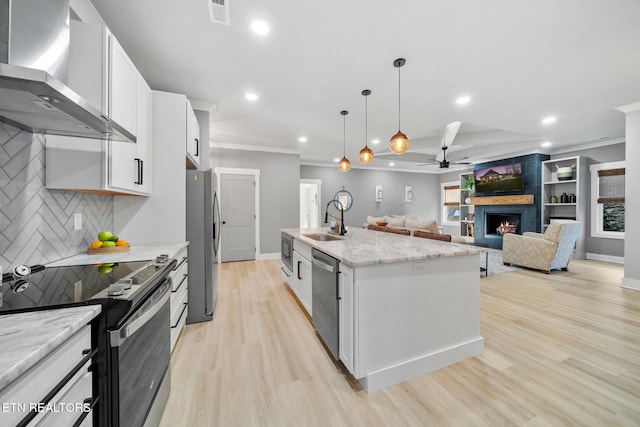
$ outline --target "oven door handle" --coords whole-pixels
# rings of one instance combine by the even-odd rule
[[[116,330],[110,332],[110,337],[111,347],[117,347],[123,344],[126,340],[129,337],[142,327],[156,315],[163,307],[165,303],[169,300],[171,293],[167,287],[163,296],[150,307],[135,319],[129,323]]]

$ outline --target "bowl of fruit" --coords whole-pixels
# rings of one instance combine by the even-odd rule
[[[112,233],[112,232],[103,230],[98,235],[98,240],[92,242],[88,249],[88,254],[98,254],[113,253],[126,252],[130,250],[130,244],[126,240],[122,239]]]

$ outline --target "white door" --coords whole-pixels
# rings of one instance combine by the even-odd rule
[[[255,175],[221,174],[220,187],[221,199],[220,203],[221,213],[221,262],[251,260],[255,259],[256,252],[255,231]]]
[[[320,180],[301,180],[300,187],[300,228],[315,228],[321,226],[320,221]]]

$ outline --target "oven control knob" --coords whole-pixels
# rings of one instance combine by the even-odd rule
[[[133,279],[129,278],[127,279],[119,279],[117,283],[115,284],[122,284],[124,289],[125,290],[126,290],[130,289],[132,285]]]
[[[19,265],[13,268],[13,275],[14,279],[19,279],[28,277],[30,275],[31,271],[30,267],[26,265]]]
[[[155,262],[157,263],[155,264],[164,264],[168,262],[169,256],[166,254],[162,254],[157,257],[156,258]]]

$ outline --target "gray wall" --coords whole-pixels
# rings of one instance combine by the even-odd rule
[[[97,233],[103,229],[111,230],[113,226],[113,198],[109,196],[94,195],[69,191],[49,190],[45,188],[44,139],[42,135],[28,133],[8,125],[0,123],[0,263],[6,272],[12,267],[21,264],[43,264],[86,251],[90,243],[97,239]],[[83,230],[73,231],[73,213],[83,213]]]
[[[345,222],[347,226],[361,227],[368,215],[376,216],[410,214],[418,215],[423,219],[437,219],[439,212],[439,188],[437,175],[427,174],[361,169],[352,169],[346,173],[342,173],[335,167],[300,166],[300,179],[318,179],[322,181],[322,192],[321,196],[322,216],[327,203],[332,200],[336,192],[343,188],[351,193],[354,199],[352,208],[345,213]],[[382,185],[384,197],[382,202],[376,204],[374,197],[375,185]],[[413,201],[409,203],[405,202],[405,196],[404,192],[407,185],[412,186],[413,196]]]
[[[552,154],[551,159],[562,158],[576,156],[581,156],[582,165],[586,169],[587,173],[586,193],[582,199],[586,202],[579,207],[586,210],[586,252],[589,253],[620,257],[624,257],[624,240],[620,239],[609,239],[605,238],[591,237],[591,191],[589,165],[594,164],[619,161],[625,160],[625,143],[618,144],[557,154]]]
[[[640,252],[640,226],[636,220],[640,215],[640,188],[639,179],[635,176],[640,175],[639,169],[640,163],[640,110],[636,109],[626,114],[626,134],[628,143],[625,148],[626,150],[627,165],[625,183],[625,200],[626,218],[635,219],[629,222],[629,226],[625,225],[625,250],[630,256],[630,261],[625,263],[623,285],[635,289],[640,289],[640,263],[631,261],[631,254]]]
[[[212,168],[219,167],[250,169],[260,169],[260,243],[259,254],[280,253],[280,228],[297,228],[299,224],[299,192],[300,168],[298,155],[240,150],[212,148],[210,152],[210,164]]]

